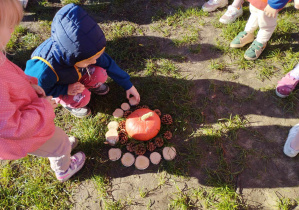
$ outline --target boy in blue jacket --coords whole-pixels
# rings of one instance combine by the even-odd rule
[[[83,117],[90,114],[90,110],[87,106],[90,100],[91,91],[99,95],[104,95],[108,93],[109,87],[105,82],[108,75],[117,83],[125,89],[127,98],[133,96],[138,103],[140,100],[140,96],[137,90],[130,81],[130,76],[118,66],[110,56],[104,52],[106,44],[106,40],[102,30],[98,25],[81,7],[74,4],[68,4],[59,10],[54,17],[51,27],[51,37],[45,41],[32,53],[31,58],[26,65],[25,74],[38,78],[38,83],[45,91],[46,95],[51,95],[59,103],[74,115],[78,117]]]

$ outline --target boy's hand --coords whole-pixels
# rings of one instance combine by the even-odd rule
[[[44,88],[42,88],[39,86],[35,84],[31,84],[31,85],[36,92],[39,97],[43,97],[47,95],[45,93],[43,89]]]
[[[48,102],[49,100],[49,102],[54,110],[57,106],[56,102],[55,101],[52,96],[45,96],[42,98],[45,98]]]
[[[294,0],[294,7],[297,9],[299,9],[299,0]]]
[[[85,87],[84,85],[79,82],[78,82],[68,85],[68,90],[67,94],[70,95],[75,95],[79,93],[82,93],[84,91]]]
[[[273,9],[270,5],[269,7],[269,3],[264,10],[265,15],[269,17],[274,17],[272,18],[276,17],[276,16],[278,12],[278,10],[277,9]]]
[[[137,90],[133,85],[129,90],[126,91],[126,96],[128,100],[130,99],[130,95],[131,95],[135,98],[138,103],[140,102],[140,96]]]

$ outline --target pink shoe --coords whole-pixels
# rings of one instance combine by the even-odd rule
[[[290,94],[295,88],[299,81],[290,75],[290,71],[288,74],[281,79],[278,83],[278,84],[276,88],[276,93],[278,97],[284,98],[290,95]]]
[[[67,181],[70,178],[82,168],[85,162],[85,160],[86,158],[84,153],[83,152],[79,152],[77,153],[71,157],[71,162],[69,168],[64,172],[60,173],[56,173],[56,175],[57,179],[61,182]]]

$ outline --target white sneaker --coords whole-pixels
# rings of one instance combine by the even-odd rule
[[[299,152],[298,150],[294,150],[291,146],[291,143],[294,139],[299,131],[299,124],[295,124],[297,125],[293,126],[290,130],[283,150],[285,154],[286,155],[290,157],[295,157]]]
[[[203,11],[207,12],[211,12],[216,10],[217,8],[221,8],[226,6],[227,4],[228,6],[228,0],[209,0],[209,1],[205,3],[202,7]]]
[[[219,20],[221,23],[225,24],[229,24],[235,21],[238,17],[242,16],[243,12],[242,6],[240,9],[238,9],[230,5],[225,13]]]
[[[73,115],[79,118],[82,118],[90,115],[91,113],[91,112],[90,108],[86,106],[81,108],[71,108],[65,105],[61,105]]]

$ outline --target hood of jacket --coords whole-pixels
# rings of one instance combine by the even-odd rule
[[[106,45],[106,40],[103,32],[94,19],[88,15],[86,11],[79,6],[74,4],[68,4],[59,10],[56,14],[53,20],[51,27],[51,33],[52,45],[53,45],[50,49],[54,56],[56,61],[62,65],[73,66],[78,62],[89,58],[93,56],[102,50]]]

